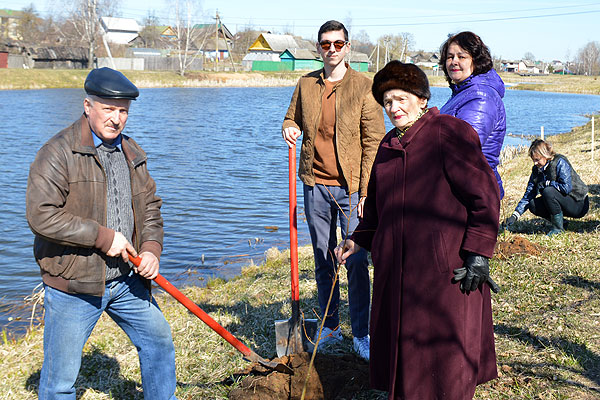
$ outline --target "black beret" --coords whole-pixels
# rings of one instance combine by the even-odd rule
[[[373,79],[372,93],[376,101],[383,106],[383,97],[385,92],[389,90],[398,89],[411,93],[420,98],[429,100],[431,96],[427,76],[419,67],[413,64],[403,63],[397,60],[393,60],[387,64],[383,69],[376,73]]]
[[[120,72],[106,67],[97,69],[93,69],[88,75],[85,81],[84,87],[87,94],[104,98],[123,99],[134,100],[139,96],[139,92],[136,86]]]

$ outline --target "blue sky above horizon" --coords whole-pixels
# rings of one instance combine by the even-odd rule
[[[578,1],[569,4],[559,0],[534,1],[507,0],[475,1],[469,0],[410,2],[396,4],[392,2],[347,0],[343,2],[328,2],[309,0],[298,2],[231,0],[204,0],[197,3],[195,18],[198,23],[213,22],[217,9],[224,24],[233,32],[249,27],[275,33],[292,32],[307,39],[315,39],[319,27],[325,20],[336,19],[345,23],[352,35],[364,30],[372,41],[385,34],[411,33],[415,40],[415,50],[435,51],[449,34],[469,29],[480,35],[495,56],[507,59],[520,59],[529,51],[539,60],[572,60],[581,48],[591,41],[600,41],[600,2]],[[119,6],[120,16],[135,19],[141,23],[149,14],[153,14],[165,25],[172,22],[175,1],[155,0],[114,0]],[[54,10],[66,9],[73,1],[61,0],[0,0],[0,8],[20,10],[32,3],[42,17]]]

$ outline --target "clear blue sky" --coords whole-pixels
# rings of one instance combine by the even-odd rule
[[[197,13],[197,22],[212,22],[217,9],[225,25],[233,32],[248,26],[277,33],[289,31],[309,39],[314,39],[319,26],[328,19],[338,19],[350,27],[351,35],[365,30],[373,43],[380,35],[408,32],[414,36],[416,50],[436,51],[448,34],[469,29],[480,35],[490,48],[493,55],[507,59],[521,59],[526,52],[532,52],[536,58],[547,61],[572,59],[585,44],[591,41],[600,41],[600,2],[586,1],[531,0],[473,1],[469,0],[389,1],[358,0],[332,1],[304,0],[300,1],[203,0]],[[119,6],[120,16],[137,19],[140,23],[151,11],[165,24],[171,23],[175,0],[114,0]],[[0,8],[20,9],[32,3],[43,17],[50,10],[64,9],[64,5],[74,3],[68,0],[0,0]]]

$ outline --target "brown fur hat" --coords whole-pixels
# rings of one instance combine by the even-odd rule
[[[419,67],[413,64],[403,63],[397,60],[394,60],[385,65],[385,67],[375,74],[372,87],[372,92],[375,99],[379,104],[383,106],[383,96],[386,91],[394,89],[399,89],[413,94],[420,98],[429,100],[431,96],[427,76]]]

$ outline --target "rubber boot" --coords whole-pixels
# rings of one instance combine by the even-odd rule
[[[552,224],[552,230],[546,235],[551,236],[564,232],[564,226],[563,228],[564,219],[562,211],[561,213],[553,215],[551,215],[550,220]]]

